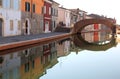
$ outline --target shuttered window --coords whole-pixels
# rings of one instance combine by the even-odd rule
[[[10,20],[10,30],[13,31],[13,20]]]
[[[25,2],[25,11],[31,12],[30,11],[30,3],[29,2]]]

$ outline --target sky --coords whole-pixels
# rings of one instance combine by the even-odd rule
[[[53,0],[59,3],[60,5],[61,6],[62,6],[69,9],[78,8],[84,11],[88,12],[88,14],[95,13],[93,14],[103,15],[109,18],[115,18],[117,20],[117,24],[120,24],[120,8],[119,10],[120,5],[120,1],[118,0]]]

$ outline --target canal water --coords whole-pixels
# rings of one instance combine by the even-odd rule
[[[55,41],[47,44],[41,45],[31,46],[33,47],[22,48],[18,50],[14,49],[15,50],[9,50],[9,54],[7,50],[6,53],[7,54],[0,55],[0,79],[120,79],[120,52],[119,36],[115,37],[112,37],[111,34],[102,32],[95,32],[93,33],[85,33],[72,36],[66,39]]]

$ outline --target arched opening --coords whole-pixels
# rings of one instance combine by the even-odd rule
[[[3,21],[0,17],[0,36],[2,36],[2,31]]]
[[[75,23],[74,27],[72,31],[73,33],[77,33],[81,32],[82,29],[87,26],[93,24],[103,24],[110,28],[112,31],[112,29],[114,25],[115,24],[110,21],[111,20],[105,19],[84,19],[86,20],[82,20],[76,23]]]
[[[25,32],[24,30],[25,33],[23,34],[28,35],[30,34],[30,29],[29,31],[30,27],[29,21],[28,18],[25,22]]]
[[[26,19],[25,26],[25,34],[28,34],[28,21]]]

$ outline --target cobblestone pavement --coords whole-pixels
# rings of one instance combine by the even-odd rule
[[[33,35],[24,35],[18,36],[4,37],[0,37],[0,45],[9,43],[22,41],[31,40],[39,38],[44,38],[53,36],[62,34],[66,34],[63,32],[53,32],[51,33],[45,33]]]

